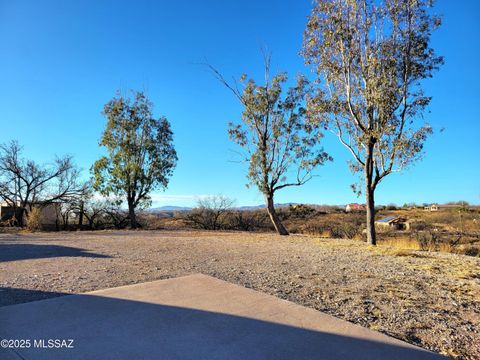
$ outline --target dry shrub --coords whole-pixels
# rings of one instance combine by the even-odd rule
[[[197,207],[188,212],[186,218],[188,222],[190,222],[193,227],[209,230],[218,230],[224,228],[226,214],[230,212],[235,201],[223,195],[215,195],[200,199],[197,202]]]
[[[423,220],[419,220],[412,223],[411,224],[411,230],[414,231],[420,231],[431,230],[433,226],[434,225],[430,224]]]
[[[29,213],[27,220],[27,229],[30,231],[36,231],[41,230],[42,224],[42,214],[40,209],[38,208],[33,208]]]
[[[455,251],[458,253],[463,254],[468,256],[479,257],[480,257],[480,244],[477,246],[471,245],[460,248]]]
[[[224,229],[231,230],[247,231],[270,230],[274,229],[272,225],[265,210],[251,211],[247,211],[237,210],[226,213],[223,225]]]
[[[434,251],[438,248],[439,242],[439,238],[438,234],[434,231],[419,231],[417,232],[413,232],[413,235],[416,240],[419,244],[421,250],[427,250]]]
[[[313,216],[316,212],[315,208],[312,207],[307,205],[301,204],[297,205],[290,205],[288,209],[289,213],[289,216],[296,218],[303,219],[309,218],[309,217]]]
[[[163,223],[163,219],[169,217],[167,216],[163,216],[163,214],[157,214],[142,212],[144,213],[139,213],[137,216],[137,220],[141,227],[145,229],[154,230],[164,229]]]
[[[405,235],[396,236],[395,233],[390,233],[387,237],[383,236],[379,241],[379,244],[385,245],[395,249],[410,250],[435,251],[458,254],[462,254],[470,256],[480,256],[480,243],[476,242],[466,243],[463,235],[454,233],[431,230],[432,231],[414,231],[409,234],[410,237],[405,237]]]
[[[320,237],[343,238],[352,239],[361,237],[364,219],[364,215],[351,213],[349,214],[317,214],[309,219],[299,222],[297,221],[288,223],[288,228],[291,229],[292,225],[296,225],[298,232],[315,235]]]
[[[379,242],[380,244],[385,245],[399,249],[408,250],[422,250],[420,243],[415,239],[403,237],[398,237],[400,238],[391,238],[381,239]]]

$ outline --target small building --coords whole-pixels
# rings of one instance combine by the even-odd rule
[[[346,205],[345,212],[359,212],[366,211],[366,205],[364,204],[352,203]]]
[[[428,204],[424,206],[424,210],[427,211],[429,211],[434,212],[439,210],[438,204]]]
[[[46,226],[51,226],[57,224],[57,212],[58,204],[53,203],[43,206],[37,206],[40,210],[40,221],[41,225]],[[0,224],[7,225],[13,225],[13,221],[15,217],[15,208],[7,203],[0,203]],[[23,221],[25,225],[26,223],[25,214],[23,214]],[[17,206],[17,212],[16,217],[20,216],[19,212],[20,212]],[[37,207],[35,204],[33,207]]]
[[[408,222],[405,218],[393,216],[389,216],[382,219],[375,221],[375,225],[379,227],[380,228],[398,230],[409,230],[410,228],[410,222]]]
[[[8,224],[12,218],[14,218],[15,211],[14,208],[6,203],[0,203],[0,223],[4,224]]]

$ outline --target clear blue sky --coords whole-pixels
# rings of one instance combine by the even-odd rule
[[[226,75],[239,76],[243,71],[257,77],[263,68],[259,48],[266,44],[273,53],[274,70],[288,71],[292,77],[297,73],[310,73],[299,55],[304,27],[311,7],[311,0],[266,0],[140,1],[108,0],[102,1],[0,0],[0,143],[16,138],[25,146],[25,155],[39,162],[48,162],[57,154],[73,154],[87,177],[89,166],[102,154],[97,144],[105,122],[100,113],[103,106],[119,88],[145,90],[155,105],[155,115],[166,115],[173,125],[179,162],[167,192],[155,194],[155,205],[193,205],[195,196],[221,193],[236,199],[238,205],[259,204],[264,200],[257,190],[245,188],[245,168],[233,162],[235,146],[229,140],[226,131],[228,121],[238,120],[241,108],[234,98],[199,63],[206,58]],[[434,36],[434,48],[446,58],[446,64],[424,87],[433,100],[427,119],[437,130],[445,126],[445,131],[435,135],[427,142],[425,159],[403,174],[390,175],[377,189],[377,203],[440,202],[459,200],[480,204],[480,117],[478,111],[480,78],[478,68],[480,56],[480,2],[476,0],[438,0],[435,12],[444,15],[444,25]],[[335,204],[359,201],[348,187],[354,181],[346,163],[349,153],[328,135],[324,146],[336,160],[316,172],[319,176],[304,187],[279,192],[276,201]]]

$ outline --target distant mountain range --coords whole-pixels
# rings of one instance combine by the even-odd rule
[[[189,211],[193,209],[192,207],[187,207],[177,206],[165,205],[167,206],[156,207],[150,208],[146,210],[147,212],[156,213],[164,212],[183,211]],[[250,206],[246,206],[236,207],[233,209],[237,210],[246,211],[251,210],[262,209],[266,207],[264,204],[260,204],[262,205]],[[296,205],[296,203],[277,203],[279,204],[275,204],[275,207],[279,208],[283,207],[287,207],[291,205]]]
[[[252,206],[245,206],[237,207],[234,209],[241,210],[249,210],[262,209],[266,207],[265,203],[260,205]],[[275,206],[276,208],[287,207],[293,205],[299,205],[296,203],[276,203]]]
[[[187,207],[175,206],[165,205],[167,206],[155,207],[147,209],[148,212],[158,212],[177,211],[188,211],[193,209],[191,207]]]

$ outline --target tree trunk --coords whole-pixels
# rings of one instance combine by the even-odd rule
[[[66,215],[65,213],[64,224],[64,230],[68,230],[69,221],[69,217],[68,212]]]
[[[84,210],[84,202],[82,201],[80,202],[79,215],[79,222],[78,220],[79,229],[81,229],[83,224]]]
[[[271,196],[267,196],[267,210],[271,220],[275,228],[279,235],[289,235],[288,231],[286,229],[281,222],[275,209],[273,195]]]
[[[366,186],[365,190],[366,202],[366,221],[367,225],[366,229],[367,233],[367,243],[371,245],[376,245],[375,215],[375,210],[374,191],[375,187],[373,185],[373,153],[375,141],[371,140],[368,145],[365,166],[365,176]]]
[[[366,191],[366,209],[367,231],[367,243],[371,245],[376,245],[376,241],[375,220],[375,209],[374,194],[374,190],[367,186]]]
[[[20,207],[22,208],[15,209],[15,214],[18,228],[19,227],[24,227],[25,225],[25,221],[27,216],[26,214],[26,210],[24,207]]]
[[[130,225],[131,229],[136,229],[138,226],[138,224],[136,220],[135,208],[133,204],[133,201],[128,201],[129,215],[130,221]]]

